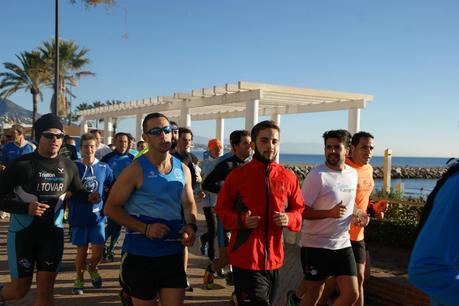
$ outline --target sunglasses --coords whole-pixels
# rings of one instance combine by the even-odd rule
[[[158,136],[162,133],[160,132],[164,132],[164,134],[168,134],[172,132],[173,128],[172,130],[171,126],[166,126],[162,127],[155,127],[151,129],[146,132],[147,134],[155,136]]]
[[[64,137],[64,133],[56,133],[48,132],[44,132],[42,133],[41,134],[41,135],[48,139],[54,139],[52,138],[56,137],[56,139],[63,139]]]

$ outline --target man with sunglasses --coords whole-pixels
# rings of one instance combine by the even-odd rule
[[[8,165],[0,178],[0,208],[12,214],[8,235],[8,263],[12,281],[6,286],[0,289],[0,303],[7,300],[19,299],[25,296],[30,288],[35,267],[37,271],[36,279],[37,285],[37,292],[35,305],[54,305],[54,298],[53,293],[54,283],[63,253],[63,201],[67,193],[71,192],[75,198],[85,199],[91,203],[98,202],[100,197],[97,192],[89,193],[82,186],[75,164],[70,160],[58,155],[64,137],[63,126],[59,118],[52,114],[46,114],[34,123],[34,129],[38,147],[35,152],[21,156]]]
[[[120,282],[125,292],[131,296],[134,305],[157,305],[156,299],[159,295],[161,305],[183,305],[186,283],[186,276],[183,264],[183,258],[184,246],[190,246],[194,243],[196,229],[196,206],[191,185],[191,176],[188,167],[170,154],[172,131],[167,117],[159,113],[153,113],[146,116],[143,122],[143,138],[148,144],[149,152],[141,156],[125,169],[114,184],[105,207],[105,213],[115,221],[127,227],[127,231],[123,247],[123,255],[120,274]]]

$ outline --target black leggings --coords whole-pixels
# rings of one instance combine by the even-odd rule
[[[213,208],[211,207],[203,207],[203,209],[206,221],[207,229],[207,233],[203,234],[203,240],[208,242],[208,256],[210,260],[214,260],[215,258],[215,245],[216,231],[217,221],[215,212],[213,212]]]

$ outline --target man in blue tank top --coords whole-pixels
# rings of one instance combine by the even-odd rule
[[[172,128],[167,117],[159,113],[151,113],[144,118],[143,125],[143,138],[148,143],[149,151],[141,156],[125,169],[114,184],[105,207],[105,214],[128,229],[124,242],[123,248],[124,254],[122,260],[120,275],[120,282],[125,292],[131,296],[134,304],[151,305],[157,305],[156,299],[159,295],[161,305],[183,305],[186,283],[186,276],[183,263],[184,246],[190,246],[194,243],[196,229],[196,205],[194,200],[190,172],[188,167],[170,154]]]

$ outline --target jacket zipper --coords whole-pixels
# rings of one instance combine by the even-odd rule
[[[265,184],[266,208],[265,213],[265,228],[264,247],[265,251],[264,266],[264,270],[268,269],[267,268],[268,260],[269,242],[268,240],[269,226],[269,204],[270,200],[269,197],[270,193],[269,180],[269,165],[267,165],[265,171],[265,178],[264,176]]]

